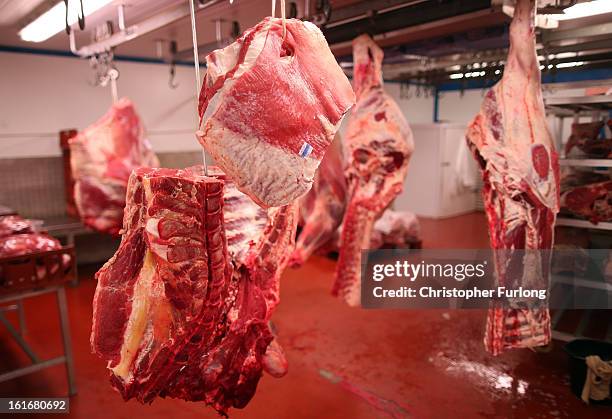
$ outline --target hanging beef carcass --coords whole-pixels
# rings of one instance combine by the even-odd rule
[[[75,183],[74,189],[75,203],[83,223],[96,231],[117,235],[121,227],[128,179],[132,170],[141,167],[158,167],[159,163],[148,141],[144,136],[144,130],[140,120],[131,102],[124,98],[115,103],[105,115],[97,122],[69,140],[71,155],[71,168]]]
[[[237,186],[243,192],[264,208],[285,205],[305,194],[311,187],[318,166],[335,135],[343,116],[354,103],[354,94],[348,80],[335,60],[320,30],[311,22],[288,19],[284,28],[281,19],[266,18],[226,48],[212,52],[207,58],[207,71],[200,96],[201,127],[197,134],[199,141]]]
[[[303,227],[296,243],[296,248],[291,258],[290,265],[294,267],[301,266],[315,251],[328,243],[333,237],[342,222],[346,205],[346,183],[344,175],[344,166],[342,152],[342,140],[338,134],[325,155],[317,171],[312,189],[304,196],[300,200],[301,217],[303,221]]]
[[[561,207],[576,215],[586,218],[593,223],[612,220],[612,181],[604,181],[602,182],[592,183],[571,188],[561,194]]]
[[[359,305],[360,299],[360,282],[361,250],[369,248],[371,232],[375,221],[402,190],[410,156],[414,148],[412,133],[398,106],[384,91],[381,71],[383,52],[368,35],[363,35],[353,40],[354,76],[354,85],[357,98],[357,103],[350,118],[345,137],[347,165],[345,172],[348,186],[348,202],[343,224],[340,253],[333,290],[333,294],[341,297],[351,306]]]
[[[287,364],[267,322],[278,301],[279,277],[286,264],[294,242],[297,207],[293,205],[263,211],[218,175],[204,176],[201,167],[182,170],[158,169],[137,169],[129,181],[122,242],[117,252],[97,274],[98,285],[94,299],[94,315],[91,342],[93,351],[108,362],[113,386],[127,399],[134,397],[143,402],[151,402],[156,396],[206,402],[222,413],[231,407],[244,407],[253,395],[263,367],[274,376],[284,375]]]
[[[558,156],[547,126],[540,81],[540,72],[535,49],[535,0],[518,0],[510,28],[510,47],[503,77],[494,87],[487,92],[479,113],[469,126],[467,133],[468,144],[481,167],[484,183],[483,195],[488,222],[491,245],[494,250],[497,280],[500,285],[522,278],[526,280],[541,271],[539,282],[547,282],[550,253],[542,251],[535,260],[522,264],[515,279],[506,276],[513,249],[551,249],[553,243],[554,225],[559,206],[559,171]],[[484,346],[495,355],[508,348],[534,347],[547,344],[550,339],[550,318],[547,308],[532,309],[494,307],[489,310]]]

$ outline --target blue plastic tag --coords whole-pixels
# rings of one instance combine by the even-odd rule
[[[299,151],[299,155],[304,158],[305,158],[309,155],[310,155],[313,149],[311,145],[306,142],[304,142],[301,147]]]

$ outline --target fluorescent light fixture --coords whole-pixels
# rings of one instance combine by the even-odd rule
[[[581,3],[576,4],[568,8],[564,9],[563,14],[559,14],[547,15],[548,18],[555,20],[568,20],[591,16],[607,13],[612,13],[612,0],[594,0],[589,2]]]
[[[62,1],[40,16],[22,29],[19,33],[20,38],[25,41],[32,42],[43,42],[61,31],[65,28],[66,8],[64,2]],[[114,0],[83,0],[83,11],[85,16],[88,16]],[[78,15],[80,12],[80,2],[74,0],[69,2],[68,24],[72,25],[78,21]]]
[[[571,58],[576,57],[579,55],[575,52],[563,52],[555,55],[555,58],[560,59]]]
[[[555,65],[556,68],[568,68],[573,67],[585,65],[583,61],[576,61],[578,62],[574,62],[560,63]]]
[[[467,72],[463,74],[462,73],[458,73],[450,74],[449,77],[451,79],[460,79],[464,77],[466,78],[481,77],[485,75],[487,73],[484,71],[477,71],[475,72]]]

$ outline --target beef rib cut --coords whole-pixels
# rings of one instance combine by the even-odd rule
[[[535,0],[518,0],[510,28],[510,47],[502,80],[487,92],[479,113],[470,124],[466,135],[468,144],[481,167],[484,184],[483,193],[492,249],[497,250],[494,257],[498,284],[503,285],[517,278],[506,278],[508,255],[500,250],[527,249],[551,249],[553,244],[554,225],[559,206],[559,169],[558,156],[547,126],[540,81],[540,72],[535,49]],[[507,309],[495,306],[489,310],[484,347],[495,355],[508,348],[519,348],[546,345],[550,339],[550,317],[547,309]],[[535,267],[524,268],[530,264],[523,264],[522,278],[528,278],[530,273],[540,270],[546,282],[550,263],[549,252],[543,252]]]
[[[31,221],[24,219],[17,215],[9,215],[5,216],[0,216],[0,238],[5,237],[16,234],[34,233],[34,227]]]
[[[24,255],[61,249],[62,245],[58,240],[45,233],[25,232],[24,233],[7,236],[0,238],[0,258],[20,256]],[[43,279],[48,273],[53,274],[57,272],[60,267],[60,263],[54,263],[48,260],[44,263],[37,260],[35,270],[38,278]],[[61,263],[65,269],[68,267],[71,259],[69,255],[63,254],[61,259]],[[3,278],[3,273],[0,269],[0,284],[9,278]]]
[[[71,155],[71,169],[75,182],[74,189],[75,203],[83,223],[96,231],[112,234],[118,234],[122,224],[127,182],[132,170],[141,167],[156,167],[160,164],[152,150],[149,142],[144,136],[144,128],[130,100],[123,98],[113,105],[101,119],[69,140]]]
[[[599,120],[598,122],[582,123],[572,123],[572,132],[566,144],[565,149],[566,156],[569,156],[572,151],[575,147],[582,151],[586,156],[594,158],[612,158],[612,139],[599,139],[599,135],[605,123]],[[612,123],[609,119],[607,125],[612,129]]]
[[[249,30],[232,44],[207,56],[207,71],[200,95],[201,126],[197,136],[202,145],[240,189],[264,208],[285,205],[305,194],[311,187],[317,167],[334,137],[343,116],[354,103],[354,94],[348,81],[332,54],[321,31],[311,22],[292,19],[286,20],[286,36],[284,40],[281,19],[267,18]]]
[[[564,192],[561,194],[561,207],[576,215],[586,218],[593,223],[597,224],[599,222],[612,220],[612,181],[606,181],[575,187]]]
[[[202,167],[180,170],[143,168],[135,170],[129,180],[122,242],[117,252],[97,274],[98,285],[94,299],[94,318],[91,338],[92,350],[107,361],[113,386],[127,399],[134,397],[142,402],[151,402],[156,396],[178,398],[191,401],[203,401],[223,414],[231,407],[244,407],[252,397],[263,368],[278,377],[286,371],[286,363],[267,323],[278,300],[279,278],[293,246],[296,218],[296,205],[275,208],[266,215],[229,186],[225,190],[222,176],[204,177]],[[225,217],[232,228],[226,233]]]
[[[61,242],[45,233],[24,233],[22,234],[17,234],[0,238],[0,257],[7,257],[24,255],[30,253],[40,252],[54,250],[62,249]]]
[[[334,141],[323,158],[315,176],[315,180],[312,189],[300,199],[300,208],[303,227],[296,243],[296,248],[291,258],[290,265],[294,267],[300,266],[317,250],[328,243],[333,237],[342,222],[346,205],[346,182],[344,176],[344,165],[342,153],[342,141],[338,133]]]
[[[353,40],[354,76],[354,86],[357,97],[357,103],[350,117],[345,137],[347,165],[345,172],[348,186],[348,205],[344,216],[339,259],[332,294],[342,297],[351,307],[360,304],[360,282],[361,250],[369,248],[372,229],[375,221],[402,190],[408,166],[408,162],[414,148],[412,132],[397,104],[384,92],[381,71],[383,52],[368,35],[363,35]]]

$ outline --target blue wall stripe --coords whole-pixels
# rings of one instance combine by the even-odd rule
[[[602,80],[612,78],[612,68],[599,69],[559,71],[555,74],[545,73],[542,79],[544,83],[565,82],[592,80]],[[437,99],[437,92],[478,89],[489,87],[496,83],[494,80],[477,79],[469,79],[465,84],[456,81],[444,83],[438,86],[436,94]],[[69,51],[63,50],[40,49],[24,47],[19,47],[4,45],[0,45],[0,52],[8,52],[40,55],[55,56],[82,59],[81,57],[76,56]],[[114,59],[118,61],[170,65],[160,59],[155,58],[115,55]],[[178,61],[175,65],[184,66],[192,66],[195,64],[191,61]],[[385,80],[385,83],[401,83],[403,82],[391,80]],[[415,85],[423,85],[421,82],[408,82],[408,84]]]
[[[20,53],[37,55],[50,56],[67,57],[69,58],[84,59],[73,54],[72,52],[63,50],[41,49],[0,45],[0,52]],[[169,65],[170,64],[160,59],[144,57],[140,57],[120,55],[114,55],[114,61],[134,62],[138,63],[159,64]],[[184,66],[189,66],[193,67],[193,61],[177,61],[175,65]]]

